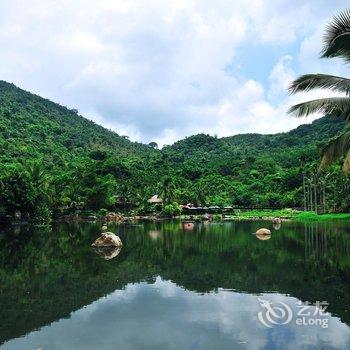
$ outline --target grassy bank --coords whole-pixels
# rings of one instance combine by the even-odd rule
[[[302,212],[300,213],[294,217],[295,220],[302,221],[318,221],[337,220],[350,220],[350,213],[335,213],[318,215],[313,212]]]
[[[276,217],[287,218],[292,218],[299,214],[301,212],[289,209],[282,209],[280,210],[259,210],[239,211],[241,210],[235,211],[235,215],[240,218],[272,218]]]
[[[278,217],[286,219],[290,219],[298,221],[315,221],[338,220],[350,220],[350,213],[341,213],[321,214],[317,214],[313,212],[303,212],[295,210],[289,209],[282,209],[280,210],[259,210],[243,211],[239,211],[235,212],[235,216],[239,218],[245,219],[256,218],[269,218]]]

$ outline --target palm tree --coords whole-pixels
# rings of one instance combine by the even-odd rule
[[[159,184],[160,195],[165,203],[170,203],[174,201],[176,186],[174,182],[174,179],[170,176],[165,176]]]
[[[37,191],[45,196],[49,196],[49,180],[47,175],[40,162],[34,162],[32,163],[27,163],[25,167],[25,169],[33,182],[35,186]]]
[[[344,96],[317,99],[295,105],[290,108],[288,112],[297,117],[307,116],[314,113],[321,113],[344,118],[347,123],[344,131],[339,135],[330,140],[326,146],[321,151],[321,168],[329,165],[341,157],[345,156],[343,167],[344,172],[350,172],[350,79],[342,77],[324,74],[307,74],[298,78],[290,85],[289,90],[291,93],[304,92],[319,88],[328,89],[332,91],[340,92]],[[350,63],[350,9],[347,9],[334,18],[332,22],[326,27],[324,38],[324,46],[321,53],[321,58],[341,57],[346,63]]]

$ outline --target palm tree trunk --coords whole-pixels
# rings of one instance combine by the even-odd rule
[[[310,178],[309,183],[309,195],[310,205],[309,210],[312,211],[313,211],[313,200],[312,185],[312,178]]]
[[[305,174],[303,174],[303,197],[304,211],[308,210],[307,209],[306,191],[305,176]]]
[[[317,178],[315,174],[314,176],[314,182],[313,180],[314,184],[314,209],[316,214],[318,213],[317,202]]]

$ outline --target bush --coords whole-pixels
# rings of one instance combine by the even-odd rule
[[[31,219],[32,222],[39,224],[49,223],[51,221],[52,213],[50,209],[47,205],[44,204],[40,204],[36,206],[32,214]]]
[[[108,209],[102,208],[98,211],[98,214],[102,216],[106,216],[108,211],[106,210]]]
[[[159,211],[157,207],[157,206],[151,204],[147,202],[144,202],[139,205],[136,210],[137,215],[146,215],[153,212],[158,211]]]
[[[163,214],[167,216],[174,216],[179,215],[182,213],[182,209],[181,207],[177,202],[173,202],[173,203],[165,205],[163,209]]]

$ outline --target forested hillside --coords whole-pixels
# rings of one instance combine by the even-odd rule
[[[38,157],[44,157],[48,163],[52,162],[57,165],[57,161],[63,162],[76,155],[84,155],[101,150],[108,150],[118,152],[120,156],[142,155],[149,149],[145,145],[134,143],[78,115],[78,111],[69,109],[20,89],[11,84],[0,80],[0,102],[1,162],[12,161],[13,158]]]
[[[247,134],[218,139],[208,135],[197,135],[186,138],[163,150],[163,157],[174,166],[172,172],[190,183],[197,182],[202,196],[209,198],[211,203],[219,205],[230,203],[247,207],[285,207],[302,206],[302,175],[316,172],[318,168],[319,151],[326,142],[344,128],[344,124],[341,120],[330,117],[325,117],[286,133],[271,135]],[[333,179],[329,178],[329,184],[334,191],[335,178],[342,182],[344,178],[336,165],[333,169],[327,169],[335,174]],[[343,204],[338,203],[337,206],[348,206],[348,196]]]
[[[9,83],[0,82],[0,185],[1,189],[0,216],[20,214],[28,218],[45,218],[66,213],[115,210],[147,210],[147,199],[157,192],[167,202],[219,205],[234,205],[248,207],[293,207],[302,205],[302,174],[317,170],[318,149],[329,139],[337,134],[344,126],[343,122],[330,117],[323,118],[310,125],[304,125],[288,133],[273,135],[246,134],[223,138],[218,138],[203,134],[192,136],[159,150],[139,143],[135,143],[80,116],[77,111],[68,109],[43,98],[24,91]],[[346,195],[336,196],[349,183],[336,166],[330,170],[328,189],[330,207],[348,211],[349,199]]]

